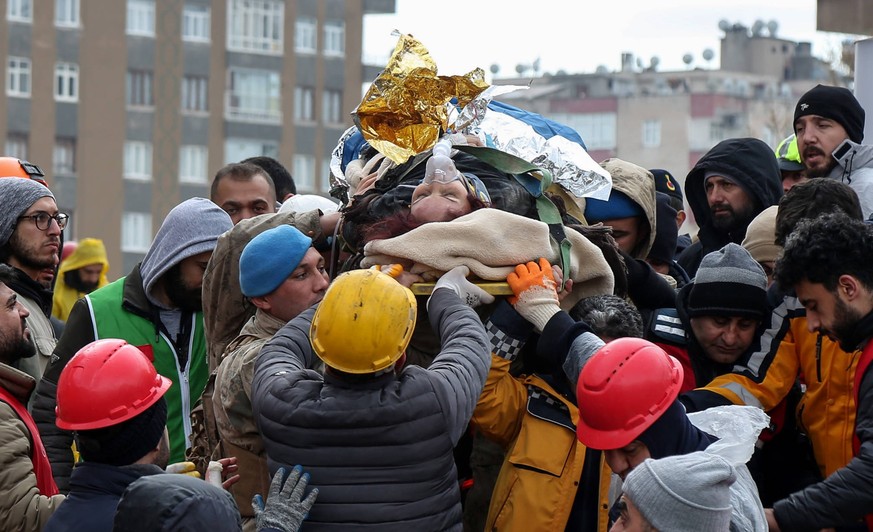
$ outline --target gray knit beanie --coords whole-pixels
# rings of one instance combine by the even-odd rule
[[[766,297],[767,277],[760,264],[755,261],[747,250],[735,243],[730,243],[721,249],[708,254],[702,259],[691,288],[687,303],[687,312],[689,317],[706,316],[740,316],[759,320],[763,319],[767,305]]]
[[[648,458],[629,474],[623,486],[623,491],[648,522],[658,530],[677,532],[720,532],[729,530],[732,512],[730,487],[737,479],[733,466],[722,457],[702,451],[669,457],[656,460]]]
[[[0,178],[0,203],[3,207],[0,211],[0,246],[6,245],[13,232],[18,218],[22,215],[38,200],[43,197],[55,198],[48,188],[34,180],[14,177],[8,178]]]

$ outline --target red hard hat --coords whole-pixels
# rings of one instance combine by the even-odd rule
[[[667,410],[677,397],[683,380],[683,369],[678,361],[653,343],[639,338],[621,338],[610,342],[600,349],[586,364],[580,374],[577,386],[577,400],[579,415],[577,434],[579,441],[588,447],[599,450],[609,450],[620,449],[635,440]]]
[[[91,342],[76,353],[62,370],[57,387],[56,423],[59,428],[67,430],[92,430],[116,425],[141,413],[158,401],[172,384],[170,380],[158,374],[152,364],[140,350],[120,339],[104,339]]]
[[[46,186],[45,175],[43,171],[36,165],[24,160],[18,159],[14,157],[0,157],[0,177],[16,177],[32,179]]]

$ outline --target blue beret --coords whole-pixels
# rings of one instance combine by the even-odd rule
[[[241,291],[247,297],[257,297],[266,295],[272,292],[293,273],[312,244],[312,240],[297,229],[289,225],[281,225],[263,232],[252,239],[245,247],[240,257],[239,270]]]
[[[590,198],[586,198],[586,205],[584,213],[587,222],[591,224],[606,221],[638,216],[645,216],[645,213],[640,205],[633,201],[625,194],[616,190],[612,190],[609,200],[605,201]]]

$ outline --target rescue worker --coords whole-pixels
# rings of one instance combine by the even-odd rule
[[[240,464],[240,482],[230,488],[242,513],[243,530],[254,530],[255,522],[250,502],[255,493],[266,493],[270,480],[264,444],[257,427],[252,409],[251,391],[255,360],[264,344],[285,324],[319,302],[323,298],[329,282],[323,258],[312,246],[312,240],[290,225],[281,225],[258,234],[246,245],[240,258],[240,285],[242,292],[257,309],[236,338],[228,344],[224,358],[216,371],[213,384],[206,387],[202,399],[205,415],[212,415],[218,441],[212,450],[211,459],[221,456],[235,456]]]
[[[767,207],[777,204],[782,195],[781,175],[778,164],[771,149],[761,140],[752,138],[735,138],[722,141],[707,152],[690,171],[685,181],[687,199],[699,227],[698,240],[686,249],[677,260],[689,276],[693,278],[703,257],[730,242],[740,244],[745,236],[746,228],[753,218]]]
[[[169,443],[166,430],[167,406],[164,396],[173,382],[159,374],[143,353],[123,340],[103,339],[88,344],[69,361],[62,372],[58,385],[58,410],[57,423],[60,429],[74,431],[77,447],[84,461],[73,470],[70,480],[70,491],[65,502],[46,524],[45,532],[85,530],[92,532],[112,532],[113,519],[119,499],[129,484],[141,476],[163,474],[169,459]]]
[[[251,400],[272,469],[299,462],[311,475],[311,482],[321,490],[306,522],[307,530],[367,529],[372,530],[461,530],[461,501],[453,450],[466,428],[488,372],[490,353],[484,327],[471,306],[492,302],[494,298],[466,280],[467,267],[461,265],[440,277],[427,304],[429,318],[443,345],[430,367],[407,366],[403,369],[404,353],[414,328],[417,304],[411,292],[388,275],[374,270],[356,270],[342,274],[330,285],[309,326],[303,315],[287,323],[262,349],[256,362]],[[324,376],[306,368],[312,365],[313,349],[326,365]]]
[[[820,84],[806,92],[797,102],[794,117],[794,128],[799,152],[809,178],[824,177],[848,184],[858,195],[865,219],[869,219],[873,213],[873,146],[861,144],[864,137],[865,111],[851,91],[842,87],[825,86]]]
[[[873,523],[873,495],[869,488],[869,480],[873,474],[873,418],[873,374],[869,370],[873,355],[873,276],[870,266],[870,258],[873,254],[873,228],[867,223],[852,219],[840,212],[802,221],[787,240],[783,254],[778,261],[775,275],[777,284],[783,289],[793,289],[805,309],[808,328],[837,341],[846,353],[861,352],[848,393],[854,397],[856,410],[855,424],[852,428],[852,458],[847,464],[823,480],[776,502],[768,514],[770,531],[785,532],[855,525],[863,518],[869,530]],[[846,356],[841,363],[844,369],[850,362]]]
[[[0,213],[0,262],[13,266],[16,276],[9,286],[20,296],[20,302],[30,311],[27,321],[38,355],[22,362],[21,368],[39,382],[54,350],[57,340],[50,318],[52,310],[52,287],[58,263],[63,230],[69,220],[69,215],[60,212],[52,192],[45,186],[42,172],[34,165],[14,158],[0,157],[0,177],[8,176],[12,178],[0,178],[0,200],[4,206]]]
[[[777,146],[775,152],[781,173],[783,192],[786,193],[795,185],[808,181],[810,179],[806,175],[806,169],[801,160],[797,145],[797,136],[793,134],[782,140]]]
[[[235,225],[241,220],[251,218],[260,214],[275,213],[277,209],[276,190],[273,182],[264,169],[254,164],[248,163],[231,163],[218,170],[211,184],[210,199],[227,213]]]
[[[17,274],[13,268],[0,263],[0,450],[0,521],[7,530],[41,531],[47,521],[63,501],[65,496],[59,495],[39,432],[26,406],[35,384],[33,377],[15,368],[22,358],[32,357],[36,354],[26,322],[29,312],[19,301],[19,297],[9,286],[16,278]]]
[[[78,242],[75,250],[65,259],[61,261],[54,290],[52,315],[65,322],[75,302],[91,292],[108,284],[107,274],[109,265],[104,244],[101,240],[93,238],[86,238]]]
[[[144,259],[126,276],[89,294],[74,305],[62,337],[37,391],[33,412],[44,438],[55,476],[61,490],[65,492],[72,466],[71,434],[55,426],[56,387],[63,367],[76,352],[90,342],[103,338],[120,338],[137,347],[147,355],[159,373],[174,382],[165,396],[168,407],[167,423],[170,437],[170,462],[182,462],[191,437],[190,410],[202,392],[208,376],[201,296],[203,274],[219,236],[232,227],[229,215],[204,197],[185,200],[172,209],[163,222]]]

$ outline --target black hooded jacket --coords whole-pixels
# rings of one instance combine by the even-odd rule
[[[690,277],[694,277],[702,259],[706,254],[719,249],[731,242],[741,244],[745,236],[746,226],[730,233],[718,230],[712,224],[712,216],[706,195],[704,179],[707,172],[721,172],[737,180],[742,188],[751,196],[755,203],[752,218],[767,208],[777,204],[783,194],[779,167],[773,151],[762,140],[751,138],[736,138],[722,141],[703,156],[689,173],[685,182],[686,198],[700,229],[698,233],[699,240],[690,246],[679,256],[678,261]]]

